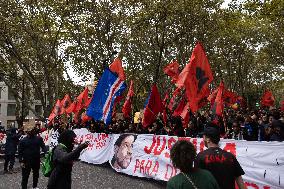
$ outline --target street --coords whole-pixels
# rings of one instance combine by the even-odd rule
[[[110,167],[108,163],[101,165],[94,165],[80,162],[76,162],[73,167],[72,178],[72,188],[77,189],[121,189],[146,189],[165,188],[167,183],[160,181],[156,181],[152,179],[148,179],[128,176],[124,174],[117,173]],[[15,169],[18,173],[10,174],[3,174],[4,161],[2,157],[0,160],[0,189],[16,189],[20,188],[21,178],[21,172],[19,163],[16,162]],[[38,187],[42,189],[46,188],[47,184],[48,178],[43,176],[40,171],[40,175]],[[29,179],[28,188],[32,188],[32,176],[30,175]]]

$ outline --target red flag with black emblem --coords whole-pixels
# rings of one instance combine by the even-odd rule
[[[163,72],[164,70],[164,73],[172,78],[172,82],[175,83],[177,80],[180,72],[179,71],[179,65],[177,61],[175,60],[174,59],[171,63],[164,67]]]
[[[223,100],[224,98],[224,103],[229,106],[230,106],[236,103],[237,98],[237,94],[226,89],[224,89]]]
[[[266,106],[271,107],[269,106],[274,106],[275,100],[275,99],[271,91],[270,90],[266,90],[263,95],[261,99],[261,104],[262,106]]]
[[[59,99],[58,99],[49,117],[49,119],[48,117],[49,122],[53,121],[53,120],[56,116],[60,115],[61,109],[61,104]]]
[[[205,97],[207,88],[208,88],[213,79],[213,75],[207,58],[204,50],[201,44],[202,43],[197,43],[197,44],[194,49],[191,56],[190,61],[179,75],[176,85],[180,88],[184,87],[186,90],[186,94],[189,104],[190,108],[192,112],[196,112],[198,109],[198,104],[200,100],[201,99]]]
[[[60,115],[65,114],[66,113],[66,109],[71,105],[71,99],[69,95],[70,94],[66,94],[61,102],[61,110]]]
[[[213,114],[220,116],[224,115],[223,114],[224,105],[223,101],[224,85],[224,84],[222,80],[218,88],[217,96],[216,96],[214,104],[212,108]]]

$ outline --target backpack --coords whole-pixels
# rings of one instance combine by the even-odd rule
[[[54,168],[55,167],[52,159],[53,157],[53,152],[54,154],[55,146],[52,150],[48,150],[50,151],[45,155],[44,161],[42,165],[42,172],[45,177],[49,177],[51,174],[51,173]]]

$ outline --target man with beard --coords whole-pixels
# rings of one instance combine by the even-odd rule
[[[47,189],[71,189],[71,185],[72,181],[71,176],[73,164],[73,160],[74,161],[79,158],[80,154],[80,152],[84,149],[88,147],[89,142],[84,142],[86,143],[81,144],[75,149],[73,151],[73,149],[75,142],[76,134],[71,130],[64,130],[60,135],[58,139],[58,143],[59,143],[55,148],[52,157],[54,168],[51,173],[48,183]]]
[[[22,184],[22,189],[26,189],[27,188],[28,180],[31,170],[33,171],[33,188],[36,189],[37,187],[39,175],[40,163],[40,152],[41,154],[40,148],[45,154],[46,150],[45,145],[42,138],[40,136],[36,136],[35,124],[31,121],[30,122],[23,125],[25,133],[26,131],[27,136],[21,140],[20,140],[18,148],[18,151],[19,161],[21,165],[22,169],[22,179],[21,186]]]
[[[112,166],[116,169],[118,170],[122,169],[126,169],[129,165],[131,161],[132,157],[132,150],[133,144],[136,138],[136,136],[132,134],[122,134],[116,141],[114,145],[114,155],[112,160],[111,161]]]
[[[220,140],[220,134],[219,129],[211,124],[204,129],[203,138],[205,145],[208,149],[198,154],[196,160],[195,166],[199,168],[205,169],[211,172],[217,181],[221,189],[235,189],[235,180],[239,189],[245,189],[245,186],[242,177],[245,173],[237,160],[234,155],[221,149],[218,144]]]

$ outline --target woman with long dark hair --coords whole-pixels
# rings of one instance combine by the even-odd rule
[[[213,176],[209,171],[201,169],[195,168],[193,167],[193,163],[195,159],[196,155],[196,151],[192,143],[189,142],[184,140],[183,140],[176,142],[171,149],[170,153],[170,157],[173,165],[174,167],[179,169],[180,173],[169,180],[167,184],[167,189],[219,189],[217,182]]]

